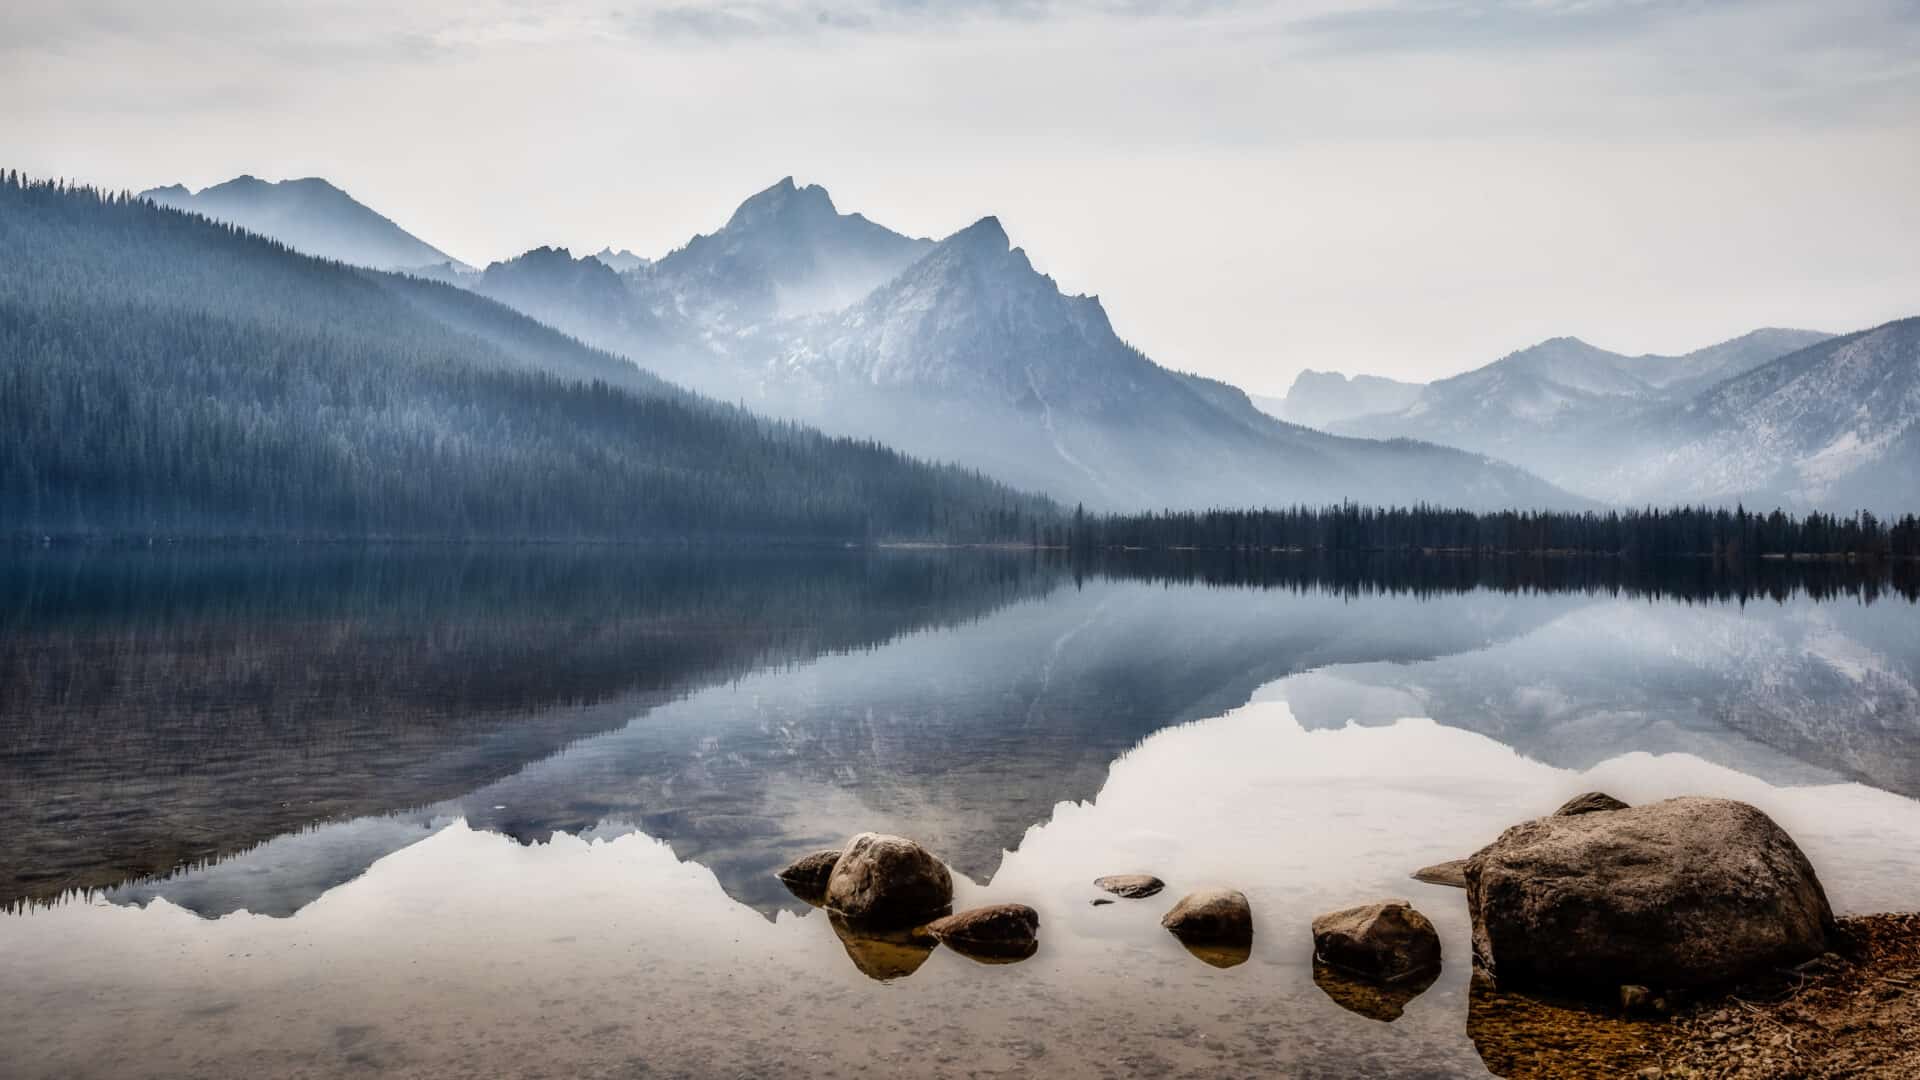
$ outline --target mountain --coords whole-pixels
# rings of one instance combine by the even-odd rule
[[[1830,339],[1833,335],[1814,331],[1776,328],[1763,328],[1727,341],[1672,358],[1652,356],[1636,358],[1641,377],[1671,398],[1691,395],[1778,358]]]
[[[660,321],[636,302],[621,274],[596,257],[576,258],[566,249],[541,247],[509,260],[492,263],[477,276],[464,282],[471,289],[550,325],[564,327],[590,343],[631,348],[642,343],[648,352],[664,343]]]
[[[1566,504],[1576,501],[1520,470],[1470,454],[1408,442],[1385,443],[1339,438],[1274,420],[1232,386],[1162,368],[1118,337],[1097,297],[1064,295],[1009,239],[998,219],[988,217],[953,235],[858,303],[837,313],[784,323],[740,342],[737,352],[761,354],[747,401],[783,409],[832,429],[871,436],[926,456],[963,462],[1013,483],[1102,509],[1323,502],[1349,498],[1371,502],[1439,501],[1472,506]]]
[[[1678,491],[1644,490],[1624,493],[1618,484],[1603,483],[1597,475],[1637,448],[1617,445],[1622,419],[1679,405],[1707,386],[1827,338],[1817,332],[1767,329],[1681,356],[1629,356],[1602,349],[1572,337],[1555,338],[1516,352],[1483,367],[1424,386],[1412,402],[1394,410],[1332,422],[1329,430],[1358,437],[1419,439],[1481,453],[1520,464],[1568,490],[1595,497],[1672,499]]]
[[[1800,349],[1719,383],[1687,401],[1626,421],[1604,434],[1622,451],[1598,479],[1595,490],[1627,497],[1658,490],[1673,499],[1727,501],[1738,497],[1762,504],[1909,511],[1920,504],[1920,318],[1909,318]]]
[[[1257,407],[1280,419],[1310,427],[1324,428],[1336,422],[1364,415],[1395,411],[1411,405],[1422,391],[1423,385],[1370,375],[1347,376],[1341,373],[1304,370],[1296,378],[1284,398],[1256,397],[1252,399]]]
[[[548,249],[488,268],[473,287],[595,345],[622,353],[676,382],[769,413],[984,471],[1005,482],[1104,510],[1356,500],[1385,502],[1451,501],[1474,507],[1580,502],[1516,468],[1439,447],[1337,438],[1269,418],[1236,388],[1163,369],[1118,338],[1097,298],[1064,296],[989,217],[935,245],[838,211],[825,189],[788,179],[748,198],[723,227],[642,268],[617,275],[602,265]]]
[[[818,185],[798,186],[790,176],[745,200],[720,230],[695,238],[637,274],[636,291],[656,313],[690,320],[701,332],[720,333],[763,321],[835,311],[855,302],[926,253],[932,241],[904,236],[856,214],[840,214],[826,190]]]
[[[9,534],[746,539],[844,542],[876,537],[1023,538],[1056,508],[960,469],[925,465],[869,443],[838,439],[700,399],[482,297],[439,283],[306,257],[278,243],[151,203],[62,184],[22,182],[10,174],[0,186],[0,456],[0,518]]]
[[[624,249],[616,252],[609,246],[590,256],[618,272],[624,272],[642,268],[651,264],[651,260]]]
[[[201,214],[277,240],[302,253],[377,269],[414,269],[449,264],[462,271],[470,268],[416,237],[323,179],[311,178],[269,182],[247,175],[194,193],[179,184],[145,190],[139,196],[160,205]]]

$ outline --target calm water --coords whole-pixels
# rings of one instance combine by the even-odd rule
[[[300,1076],[1121,1075],[1478,1076],[1564,1071],[1607,1032],[1533,1020],[1508,1001],[1469,993],[1464,894],[1408,880],[1413,868],[1469,853],[1509,825],[1595,787],[1635,802],[1685,792],[1733,795],[1761,805],[1797,836],[1842,911],[1912,909],[1920,852],[1920,619],[1911,587],[1802,566],[1730,582],[1697,565],[1638,575],[1613,566],[1130,561],[1080,569],[1033,556],[910,552],[705,556],[593,551],[16,552],[0,565],[0,1067],[6,1076]],[[957,902],[1019,900],[1042,912],[1041,952],[1010,967],[852,940],[784,891],[771,872],[791,858],[868,828],[917,837],[956,869]],[[1347,1010],[1313,982],[1307,925],[1317,911],[1399,895],[1441,926],[1447,971],[1390,1022]],[[1256,945],[1247,963],[1217,969],[1186,953],[1156,922],[1178,893],[1209,883],[1243,888],[1255,905]],[[1162,898],[1091,907],[1093,877],[1139,870],[1170,882]]]

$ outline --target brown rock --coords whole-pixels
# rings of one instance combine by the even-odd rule
[[[1096,879],[1093,884],[1104,890],[1127,899],[1143,899],[1157,894],[1164,889],[1164,882],[1154,876],[1142,874],[1106,875]]]
[[[1826,948],[1834,917],[1814,871],[1794,841],[1759,809],[1731,800],[1688,797],[1614,811],[1542,818],[1513,827],[1470,859],[1466,872],[1476,965],[1504,989],[1545,987],[1608,995],[1625,983],[1661,988],[1705,986],[1730,982],[1819,956]]]
[[[918,844],[901,837],[864,832],[852,838],[844,848],[829,877],[825,901],[826,907],[852,920],[875,925],[914,925],[945,913],[952,903],[951,875],[945,866]]]
[[[1204,889],[1189,894],[1178,902],[1162,919],[1163,926],[1188,945],[1250,946],[1253,934],[1251,910],[1245,895],[1237,890],[1219,889]]]
[[[841,854],[841,849],[827,849],[812,853],[799,859],[777,872],[777,876],[795,896],[817,907],[824,902],[831,873]]]
[[[1421,868],[1412,873],[1411,878],[1425,883],[1465,889],[1466,885],[1465,872],[1467,859],[1456,859]]]
[[[1630,805],[1602,792],[1589,792],[1576,796],[1569,800],[1554,812],[1554,816],[1574,816],[1591,813],[1630,809]]]
[[[1316,916],[1312,928],[1316,959],[1360,978],[1383,984],[1400,983],[1439,971],[1441,963],[1441,945],[1433,923],[1406,902],[1397,900],[1349,908]]]
[[[967,910],[936,920],[927,926],[928,932],[941,943],[962,954],[976,959],[1001,961],[1023,959],[1037,951],[1038,914],[1032,907],[1019,904],[997,904]]]

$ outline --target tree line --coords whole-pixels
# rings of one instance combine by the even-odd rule
[[[1778,509],[1762,514],[1739,507],[1685,507],[1576,512],[1512,510],[1483,512],[1424,506],[1381,508],[1348,503],[1336,506],[1097,515],[1078,507],[1070,518],[1036,533],[1046,544],[1082,550],[1121,549],[1223,551],[1291,551],[1360,553],[1555,554],[1643,559],[1703,557],[1734,564],[1777,558],[1840,558],[1858,560],[1909,560],[1920,558],[1920,519],[1911,513],[1889,521],[1864,510],[1846,516],[1816,511],[1797,516]]]

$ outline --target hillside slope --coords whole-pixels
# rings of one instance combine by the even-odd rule
[[[444,285],[307,258],[271,241],[139,200],[8,179],[0,194],[0,450],[0,516],[11,533],[197,533],[326,536],[864,539],[875,536],[1022,537],[1050,507],[965,471],[916,463],[886,449],[761,419],[666,386],[619,357],[587,348],[496,304]]]

